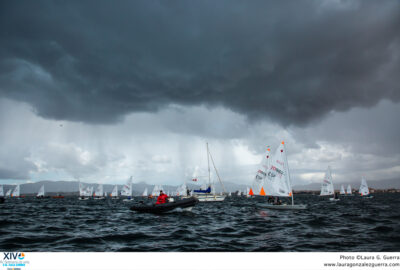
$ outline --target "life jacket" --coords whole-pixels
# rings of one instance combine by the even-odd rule
[[[158,196],[156,204],[161,204],[166,203],[166,199],[169,197],[165,194],[161,194],[163,195]]]

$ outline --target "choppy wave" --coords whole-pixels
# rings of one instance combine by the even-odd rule
[[[304,195],[295,196],[296,203],[306,203],[309,209],[300,211],[284,211],[265,209],[261,206],[264,202],[262,198],[251,199],[240,197],[231,197],[222,202],[198,204],[191,212],[178,211],[162,215],[142,214],[129,211],[131,202],[127,203],[120,200],[104,200],[80,201],[75,198],[38,200],[34,198],[10,199],[0,206],[0,250],[50,251],[262,251],[400,251],[400,228],[398,224],[400,217],[399,205],[400,201],[400,194],[378,194],[372,199],[364,199],[357,196],[344,197],[338,202],[331,202],[318,196]]]

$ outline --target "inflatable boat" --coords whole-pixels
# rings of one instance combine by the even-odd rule
[[[156,213],[154,214],[165,213],[171,211],[178,208],[184,209],[186,208],[190,208],[194,206],[198,203],[197,199],[193,197],[185,199],[184,199],[172,202],[161,204],[156,205],[156,204],[149,205],[143,203],[137,204],[131,207],[130,210],[143,213]]]

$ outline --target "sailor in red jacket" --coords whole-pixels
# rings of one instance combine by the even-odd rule
[[[167,197],[166,193],[165,195],[161,189],[160,194],[159,196],[158,196],[156,204],[162,204],[167,202],[168,195]]]

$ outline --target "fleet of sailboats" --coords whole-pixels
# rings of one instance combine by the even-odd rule
[[[246,188],[242,193],[241,189],[237,192],[238,196],[246,196],[247,198],[257,196],[264,196],[275,197],[275,203],[266,205],[267,208],[280,209],[291,209],[298,210],[307,208],[307,205],[296,205],[294,202],[290,173],[284,141],[278,147],[272,156],[269,145],[266,152],[262,159],[261,163],[251,186]],[[171,195],[184,198],[195,196],[198,200],[203,202],[218,201],[223,201],[227,196],[231,196],[231,191],[227,193],[222,182],[209,149],[208,143],[206,142],[208,170],[208,187],[203,189],[193,190],[190,191],[185,183],[178,187],[176,191]],[[85,187],[79,180],[79,199],[86,200],[91,197],[95,199],[105,199],[107,195],[103,188],[103,184],[98,184],[94,193],[93,186],[89,186]],[[335,196],[329,200],[338,201],[334,188],[330,166],[328,166],[322,182],[320,196]],[[4,187],[0,185],[0,198],[6,197],[20,198],[20,186],[18,183],[13,190],[11,187],[4,195]],[[124,200],[131,200],[132,196],[132,176],[121,189],[121,196],[128,197]],[[366,180],[362,176],[359,192],[360,196],[364,198],[372,198]],[[223,190],[217,196],[214,182],[211,178],[210,160],[213,166],[218,180]],[[345,191],[344,184],[340,185],[340,195],[345,196],[349,196],[353,195],[350,183]],[[162,185],[155,185],[151,194],[156,198],[159,194],[160,190],[163,190]],[[276,198],[285,197],[291,199],[291,204],[276,203]],[[118,187],[116,184],[110,194],[111,199],[118,199]],[[45,196],[45,188],[43,184],[35,197],[42,198]],[[143,198],[148,196],[147,186],[142,194]],[[171,191],[165,192],[169,196]]]

